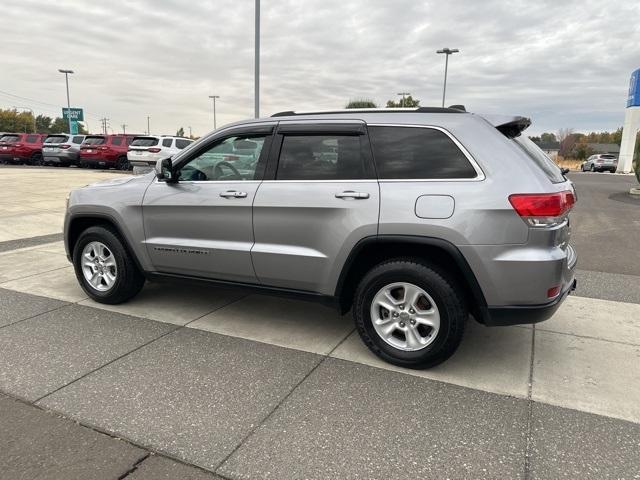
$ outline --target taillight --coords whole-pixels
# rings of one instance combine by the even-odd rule
[[[159,148],[152,147],[154,148],[148,148],[148,151],[151,153],[157,153],[161,151],[161,149]]]
[[[108,147],[106,146],[100,146],[99,145],[98,150],[103,150],[103,151],[108,149]]]
[[[16,143],[15,142],[14,147],[21,147],[24,146],[20,143]]]
[[[69,149],[70,147],[70,145],[64,144],[62,145],[60,145],[59,148],[64,149]]]
[[[545,194],[513,194],[509,196],[509,201],[520,217],[531,226],[536,227],[547,227],[556,225],[564,221],[564,217],[575,204],[575,197],[572,191],[567,191]]]

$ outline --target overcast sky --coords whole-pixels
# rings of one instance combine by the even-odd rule
[[[450,60],[447,104],[465,104],[470,111],[523,114],[534,119],[529,134],[569,127],[578,131],[609,130],[622,126],[630,73],[640,66],[640,1],[579,1],[291,0],[262,0],[262,62],[261,115],[266,116],[281,110],[342,108],[350,98],[369,97],[381,105],[401,91],[409,92],[424,105],[440,106],[445,58],[434,51],[447,46],[462,50]],[[0,33],[0,107],[25,106],[49,115],[60,115],[58,106],[66,104],[64,78],[56,69],[68,68],[76,71],[70,78],[72,106],[83,107],[90,131],[98,130],[100,117],[107,116],[114,131],[124,122],[131,133],[146,131],[146,114],[151,116],[151,133],[173,133],[181,126],[199,136],[213,128],[211,94],[218,94],[218,125],[253,116],[254,0],[153,0],[125,1],[23,0],[3,6]]]

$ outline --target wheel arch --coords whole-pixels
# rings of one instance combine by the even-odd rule
[[[418,236],[390,235],[381,235],[364,238],[357,243],[350,253],[343,267],[336,286],[335,295],[339,302],[341,313],[346,313],[351,307],[359,279],[374,266],[383,261],[391,258],[408,257],[423,259],[452,275],[457,282],[463,287],[470,311],[478,321],[484,324],[488,314],[486,300],[475,275],[468,263],[458,248],[450,242],[439,238]]]
[[[73,216],[69,221],[65,233],[65,246],[70,261],[73,257],[73,252],[76,244],[82,232],[91,227],[98,226],[104,226],[114,230],[122,241],[124,247],[132,257],[136,265],[141,272],[145,271],[140,262],[136,254],[123,230],[112,216],[104,213],[94,213],[90,214],[78,214]]]

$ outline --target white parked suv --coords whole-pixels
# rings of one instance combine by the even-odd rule
[[[127,158],[135,173],[141,173],[146,172],[154,168],[158,160],[162,159],[169,158],[191,144],[193,140],[181,137],[167,136],[138,136],[133,139],[129,147]]]

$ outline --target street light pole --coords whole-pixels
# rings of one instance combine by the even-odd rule
[[[68,115],[68,119],[69,133],[71,136],[72,132],[71,122],[70,105],[70,99],[69,90],[68,75],[74,73],[74,70],[62,69],[57,70],[61,73],[65,74],[67,100],[68,112],[67,110]]]
[[[404,108],[406,104],[405,101],[405,95],[408,96],[411,94],[407,92],[399,92],[401,93],[397,93],[397,95],[402,96],[401,107]]]
[[[259,118],[260,112],[260,103],[259,99],[260,89],[260,0],[255,0],[255,48],[254,59],[255,63],[254,74],[254,114],[255,118]]]
[[[444,108],[445,104],[446,86],[447,82],[448,60],[449,55],[460,52],[458,49],[451,49],[447,47],[436,52],[438,54],[445,54],[445,64],[444,83],[443,88],[442,107]]]
[[[221,97],[217,95],[210,95],[209,98],[211,98],[213,101],[213,107],[214,125],[214,131],[217,127],[216,118],[216,99]]]
[[[147,135],[150,135],[150,117],[151,116],[147,115]]]

